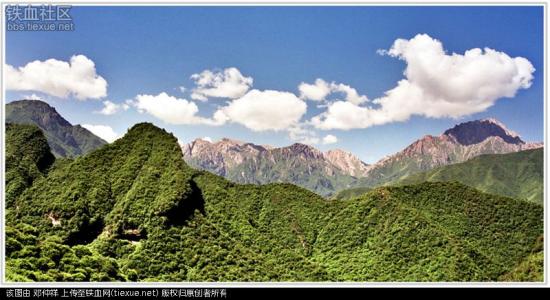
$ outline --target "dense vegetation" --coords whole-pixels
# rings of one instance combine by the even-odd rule
[[[538,149],[528,150],[514,153],[483,155],[474,158],[463,163],[456,164],[440,167],[430,171],[416,174],[410,176],[397,182],[399,184],[412,184],[427,181],[433,182],[438,181],[457,181],[485,192],[521,199],[542,204],[544,193],[544,151],[542,147]]]
[[[493,194],[515,198],[542,204],[544,193],[544,186],[543,181],[544,177],[544,148],[505,154],[486,154],[475,157],[465,162],[439,167],[427,172],[420,172],[409,175],[394,181],[384,183],[381,185],[407,185],[425,182],[443,182],[456,181],[475,188],[481,191]],[[357,187],[340,191],[333,196],[334,199],[350,199],[362,195],[369,191],[373,187]]]
[[[73,126],[58,113],[55,109],[44,102],[37,100],[21,100],[8,103],[5,107],[6,115],[6,122],[21,124],[28,124],[38,126],[44,133],[51,149],[51,152],[57,157],[75,157],[87,153],[100,147],[106,143],[106,142],[79,125]]]
[[[13,281],[37,280],[42,281],[274,281],[451,281],[542,280],[540,261],[543,210],[540,205],[482,193],[458,183],[425,183],[411,186],[378,188],[360,197],[346,201],[328,201],[313,193],[290,184],[238,185],[207,172],[193,170],[184,163],[181,151],[174,136],[149,124],[137,124],[120,140],[74,160],[55,163],[46,175],[39,176],[7,208],[6,261],[7,279]]]
[[[5,198],[8,206],[12,205],[16,197],[20,195],[24,190],[32,185],[33,181],[44,176],[49,168],[54,163],[55,158],[51,153],[48,143],[40,129],[31,125],[20,125],[7,123],[6,126],[6,140],[9,141],[6,145],[5,158],[6,156],[6,185]]]
[[[344,200],[349,199],[356,198],[372,190],[374,188],[368,187],[358,187],[354,188],[351,188],[342,190],[331,196],[331,199],[338,200]]]

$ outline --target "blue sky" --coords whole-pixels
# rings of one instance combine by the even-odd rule
[[[196,84],[190,77],[206,70],[220,71],[234,67],[245,77],[254,79],[250,89],[288,92],[300,97],[299,83],[312,84],[317,78],[354,88],[359,95],[365,95],[371,100],[361,106],[374,105],[371,101],[381,97],[405,77],[404,71],[412,62],[393,56],[377,54],[378,49],[390,49],[396,39],[411,40],[419,34],[425,34],[441,43],[448,54],[463,54],[468,49],[488,47],[512,57],[524,57],[535,69],[529,88],[518,88],[514,98],[498,97],[489,108],[450,117],[440,116],[431,117],[412,113],[405,122],[396,117],[379,125],[371,125],[348,129],[306,125],[305,129],[320,140],[316,147],[324,150],[339,148],[352,152],[367,162],[374,162],[384,156],[396,152],[426,134],[438,135],[458,122],[494,116],[529,141],[543,140],[543,11],[541,7],[74,7],[71,11],[76,28],[75,32],[6,32],[6,63],[16,68],[24,66],[31,61],[53,59],[69,62],[71,56],[81,54],[94,62],[97,75],[103,77],[108,84],[106,96],[79,100],[74,94],[67,97],[56,97],[43,90],[9,90],[6,95],[7,102],[35,93],[52,105],[73,124],[106,125],[121,135],[136,122],[149,121],[172,132],[184,143],[199,137],[210,137],[214,140],[226,137],[262,144],[284,146],[294,143],[287,130],[271,130],[255,131],[233,120],[218,126],[195,124],[174,124],[131,106],[112,115],[99,114],[105,100],[120,104],[139,95],[157,95],[161,93],[196,104],[199,117],[211,118],[213,113],[232,99],[210,98],[206,101],[191,99],[191,93]],[[344,97],[336,92],[324,102],[304,100],[308,109],[300,118],[300,124],[323,113],[333,97]],[[320,142],[327,134],[337,137],[338,142],[324,145]]]

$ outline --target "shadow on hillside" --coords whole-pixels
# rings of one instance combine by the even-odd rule
[[[201,189],[199,188],[194,180],[190,180],[191,192],[186,198],[179,201],[178,205],[167,211],[166,216],[168,219],[168,226],[181,226],[186,224],[191,219],[195,212],[197,210],[205,216],[204,202],[204,198]]]
[[[68,235],[67,244],[71,246],[82,244],[88,244],[94,240],[100,235],[103,230],[104,226],[103,220],[98,220],[94,222],[90,223],[86,220],[78,232],[74,232]]]

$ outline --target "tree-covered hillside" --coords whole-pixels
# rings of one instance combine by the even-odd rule
[[[12,205],[16,197],[26,189],[32,185],[33,181],[44,176],[49,168],[54,163],[55,158],[51,153],[48,143],[42,132],[38,127],[30,125],[21,125],[8,123],[6,126],[6,148],[5,152],[6,164],[6,185],[5,198],[8,206]]]
[[[340,281],[488,281],[516,278],[523,280],[542,280],[541,273],[531,273],[529,266],[541,264],[539,260],[530,257],[540,251],[540,239],[543,233],[543,211],[540,205],[482,193],[458,183],[425,183],[411,186],[376,189],[359,198],[346,201],[328,201],[313,193],[290,184],[239,185],[207,172],[193,170],[184,163],[176,138],[162,129],[144,123],[133,126],[124,137],[85,156],[55,164],[46,175],[40,176],[14,200],[7,210],[7,237],[6,262],[7,280],[14,281]]]
[[[426,172],[415,174],[397,182],[403,185],[423,182],[428,181],[432,182],[439,181],[457,181],[485,192],[495,194],[521,199],[542,204],[544,193],[544,148],[529,150],[513,153],[484,155],[476,157],[463,163],[445,166]]]
[[[544,193],[544,148],[535,149],[505,154],[489,154],[476,157],[465,162],[439,167],[427,172],[421,172],[413,174],[392,182],[385,183],[384,186],[417,184],[424,182],[443,182],[456,181],[475,188],[483,192],[515,198],[542,204]],[[331,198],[343,200],[357,197],[373,189],[369,186],[346,189],[338,192]]]

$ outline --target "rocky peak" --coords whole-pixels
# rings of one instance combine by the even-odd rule
[[[300,156],[305,158],[322,159],[323,157],[323,153],[317,149],[309,145],[299,143],[295,143],[291,145],[291,146],[279,148],[279,149],[283,154],[293,156]]]
[[[232,139],[228,138],[222,138],[221,140],[213,144],[220,144],[237,145],[241,145],[245,144],[245,143],[239,140]]]
[[[43,101],[39,100],[17,100],[19,101],[14,101],[9,104],[13,110],[17,110],[23,112],[40,126],[46,128],[61,126],[64,126],[68,127],[72,125],[59,114],[54,107]]]
[[[192,156],[196,153],[197,153],[210,146],[212,144],[211,143],[207,141],[200,138],[199,138],[187,144],[182,144],[180,145],[182,149],[184,156],[184,157],[188,157]]]
[[[324,153],[325,158],[333,165],[345,173],[349,174],[353,176],[364,176],[369,169],[369,165],[360,160],[360,159],[351,153],[340,149],[333,149],[335,150],[330,150]]]
[[[477,144],[485,140],[490,137],[500,137],[507,143],[520,145],[525,143],[519,136],[518,134],[506,128],[506,126],[496,119],[489,118],[485,119],[472,121],[461,123],[446,131],[442,134],[452,137],[459,143],[463,145],[468,145]]]

